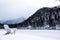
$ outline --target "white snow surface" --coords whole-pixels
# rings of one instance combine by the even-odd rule
[[[15,34],[3,35],[6,33],[4,29],[0,29],[0,40],[60,40],[60,30],[23,30],[17,29]]]

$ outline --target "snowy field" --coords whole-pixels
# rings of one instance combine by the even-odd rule
[[[0,29],[0,40],[60,40],[60,30],[18,30],[20,29],[16,30],[16,33],[14,34],[4,35],[5,31],[6,30]]]

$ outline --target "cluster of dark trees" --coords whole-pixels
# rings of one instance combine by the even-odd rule
[[[2,23],[1,25],[0,23],[0,29],[3,29],[4,28]]]
[[[20,23],[16,24],[8,24],[11,28],[14,27],[26,27],[30,25],[30,26],[35,27],[44,27],[45,25],[49,25],[49,27],[55,27],[55,26],[60,24],[60,7],[56,6],[57,7],[53,7],[51,8],[45,7],[41,8],[38,10],[31,16],[26,20]]]
[[[7,24],[10,28],[15,28],[19,25],[16,24]],[[0,24],[0,29],[1,29],[5,28],[3,27],[5,24]]]
[[[45,25],[49,25],[49,27],[55,27],[55,26],[60,24],[60,7],[54,7],[50,8],[46,7],[44,7],[38,10],[30,17],[26,20],[21,23],[17,24],[22,27],[26,27],[30,25],[30,26],[35,27],[44,27]]]

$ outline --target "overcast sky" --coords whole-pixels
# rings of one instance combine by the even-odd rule
[[[51,7],[55,6],[60,5],[60,2],[59,1],[51,0],[0,0],[0,20],[4,20],[15,19],[21,17],[28,17],[32,15],[34,13],[40,8],[45,7]]]

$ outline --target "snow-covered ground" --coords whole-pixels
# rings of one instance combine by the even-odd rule
[[[60,40],[60,30],[21,30],[17,29],[15,34],[4,35],[5,31],[4,29],[0,29],[0,40]]]

